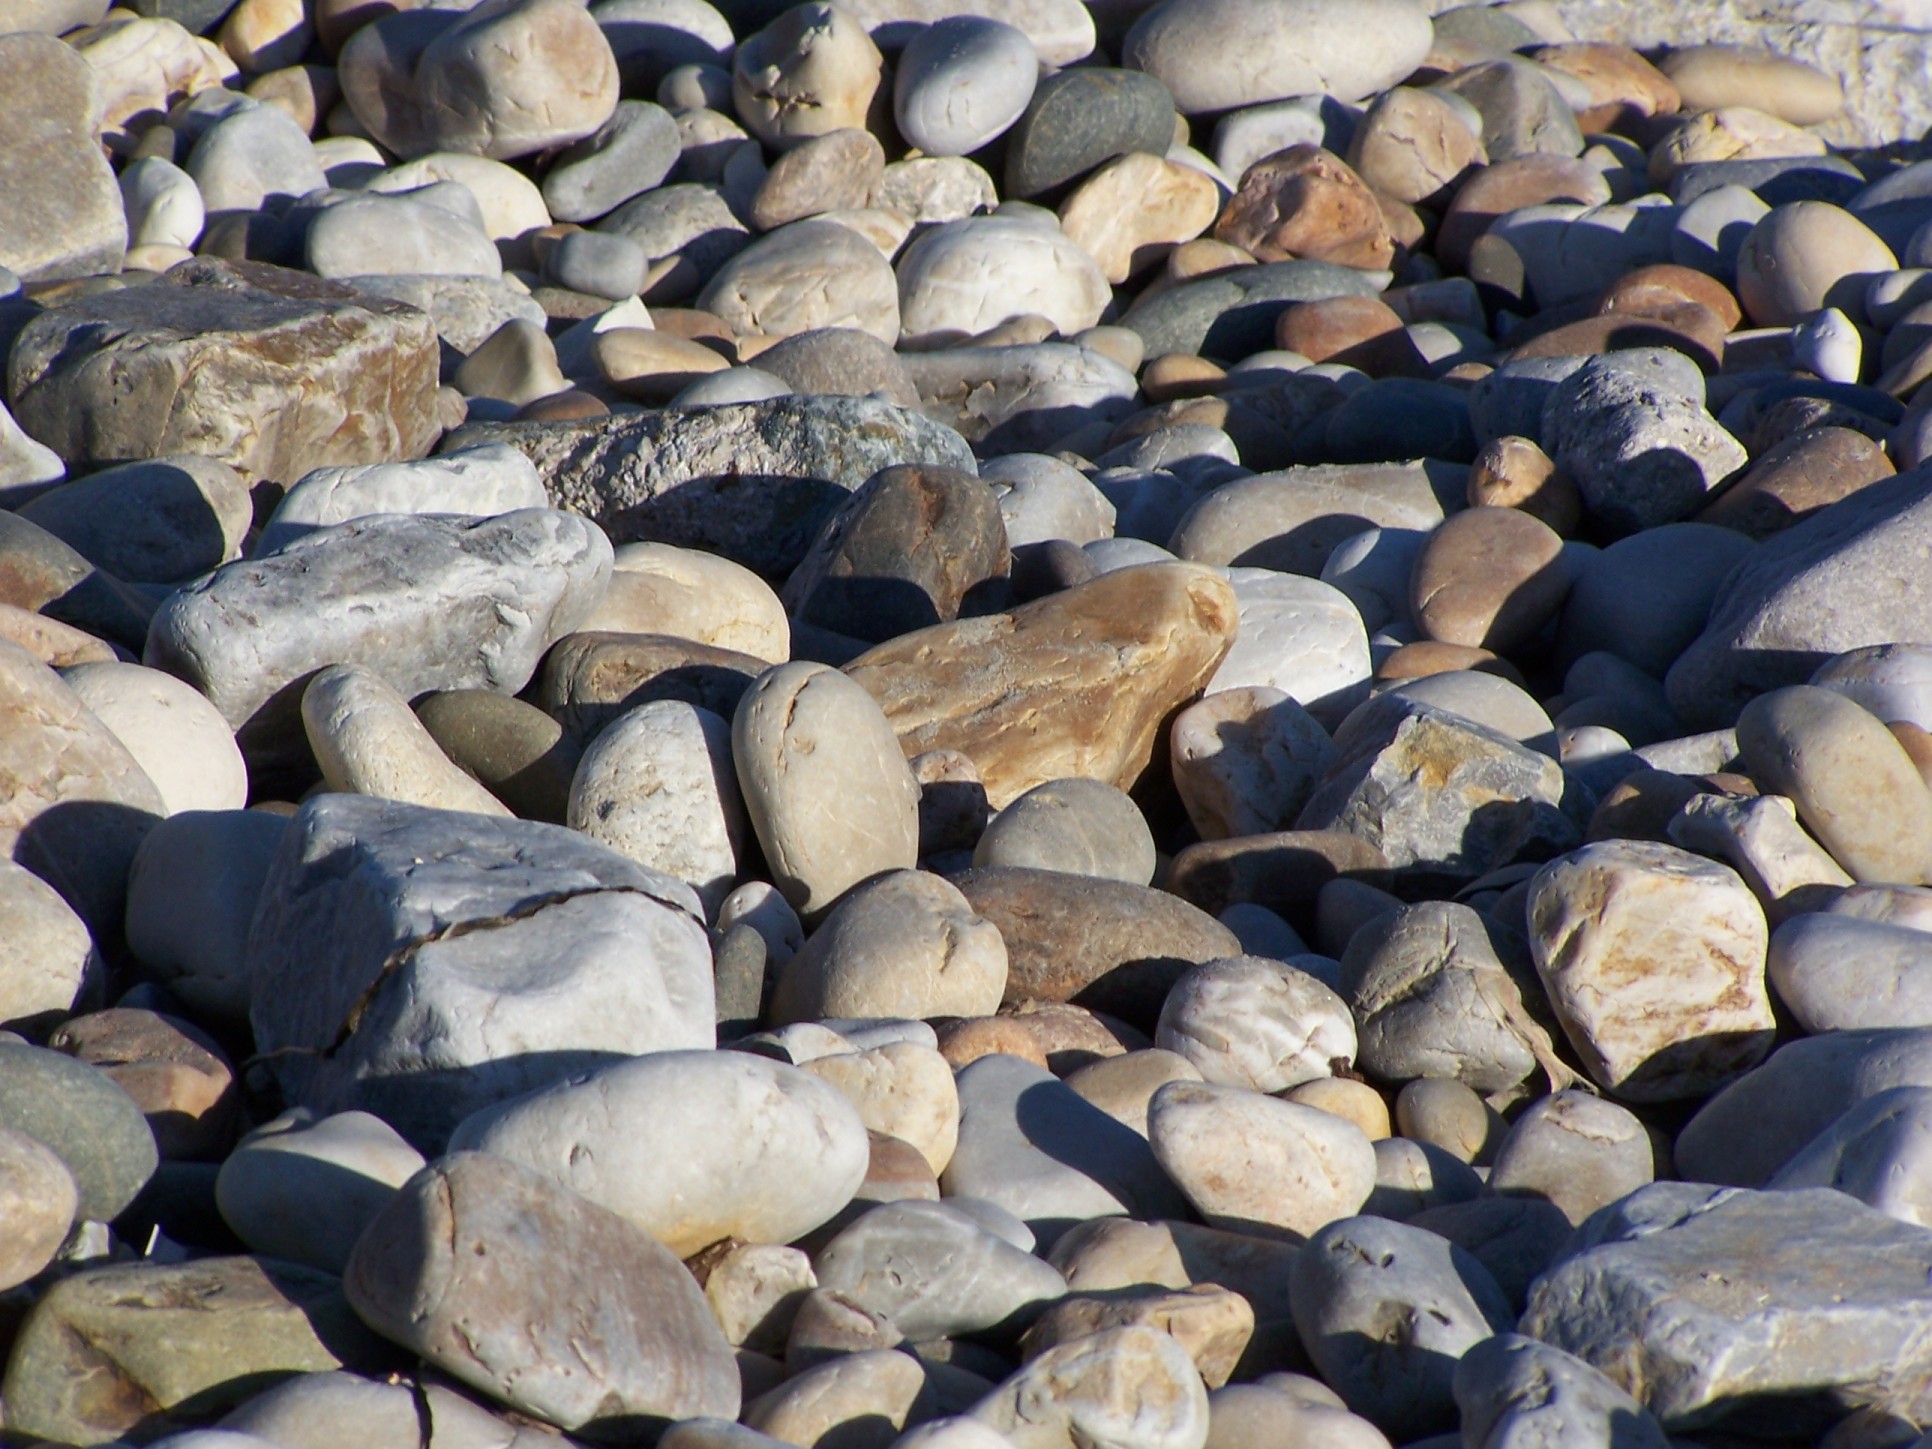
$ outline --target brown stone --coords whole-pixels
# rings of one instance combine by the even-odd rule
[[[1141,376],[1141,392],[1151,402],[1161,402],[1212,395],[1220,391],[1227,377],[1226,370],[1212,361],[1192,354],[1165,354],[1148,362]]]
[[[1509,508],[1470,508],[1451,516],[1429,536],[1415,562],[1411,577],[1410,607],[1416,625],[1429,639],[1509,653],[1529,642],[1560,607],[1572,580],[1560,536],[1529,513]]]
[[[908,757],[936,748],[957,749],[975,762],[995,810],[1047,780],[1080,775],[1129,789],[1148,765],[1161,724],[1175,708],[1198,692],[1228,652],[1239,622],[1233,590],[1216,572],[1200,566],[1162,563],[1124,568],[1007,613],[937,625],[885,642],[850,662],[846,672],[878,700]]]
[[[1432,640],[1422,640],[1400,647],[1384,659],[1375,672],[1375,680],[1392,683],[1442,673],[1472,670],[1492,673],[1521,687],[1526,687],[1523,677],[1516,667],[1490,650]]]
[[[1241,953],[1239,942],[1231,931],[1188,902],[1166,892],[1107,879],[1012,867],[970,869],[954,881],[976,912],[998,926],[1007,944],[1010,963],[1005,1001],[1069,1001],[1119,1017],[1141,1030],[1151,1030],[1169,989],[1192,965]]]
[[[1733,105],[1695,112],[1676,124],[1650,149],[1647,176],[1652,185],[1662,190],[1679,170],[1688,165],[1715,161],[1775,159],[1790,157],[1823,156],[1829,151],[1824,138],[1749,106]]]
[[[1692,778],[1646,767],[1630,774],[1609,789],[1599,802],[1587,828],[1585,838],[1591,842],[1616,838],[1639,839],[1670,843],[1667,825],[1685,803],[1704,791],[1704,786]]]
[[[524,405],[516,415],[516,421],[535,421],[548,422],[590,419],[608,416],[611,410],[604,401],[589,393],[574,388],[536,399]]]
[[[1202,237],[1179,245],[1168,257],[1164,275],[1174,281],[1186,280],[1256,263],[1256,258],[1244,249],[1213,237]]]
[[[1761,540],[1790,526],[1814,512],[1896,473],[1883,447],[1865,434],[1843,427],[1818,427],[1784,439],[1759,456],[1736,481],[1719,493],[1696,514],[1692,521],[1720,525]]]
[[[1061,1078],[1096,1062],[1151,1047],[1150,1039],[1124,1022],[1069,1002],[1026,1000],[1002,1007],[999,1016],[1029,1032],[1045,1059],[1048,1069]]]
[[[643,703],[666,699],[683,701],[730,719],[742,694],[768,665],[756,657],[671,636],[585,631],[565,636],[546,653],[533,699],[579,741],[586,741],[624,712]]]
[[[1516,436],[1502,436],[1485,443],[1471,463],[1468,480],[1467,501],[1473,507],[1515,508],[1538,519],[1561,537],[1573,536],[1582,520],[1582,500],[1573,480],[1563,473],[1533,440]]]
[[[1029,1061],[1045,1071],[1049,1065],[1036,1035],[1023,1024],[1009,1017],[993,1016],[960,1019],[938,1026],[938,1049],[956,1072],[983,1056],[1010,1055]]]
[[[1373,270],[1390,266],[1395,255],[1389,229],[1374,192],[1343,160],[1318,146],[1302,144],[1271,155],[1249,167],[1215,227],[1215,238],[1239,247],[1264,262],[1304,257]]]
[[[905,1200],[939,1201],[941,1195],[937,1178],[930,1164],[915,1146],[897,1137],[868,1128],[869,1154],[867,1172],[854,1196],[854,1206]]]
[[[416,700],[412,708],[439,748],[458,766],[522,818],[567,823],[568,795],[580,753],[579,741],[551,715],[524,700],[482,689],[437,691]]]
[[[1021,1338],[1022,1361],[1029,1362],[1056,1345],[1108,1329],[1137,1324],[1156,1328],[1172,1336],[1188,1353],[1209,1388],[1219,1388],[1228,1381],[1255,1331],[1255,1310],[1242,1295],[1214,1284],[1204,1283],[1173,1291],[1149,1285],[1102,1297],[1070,1296],[1056,1301]]]
[[[1701,305],[1717,316],[1726,332],[1736,329],[1742,322],[1742,309],[1731,291],[1710,274],[1672,263],[1658,263],[1625,273],[1607,287],[1598,301],[1597,311],[1668,317],[1670,308],[1685,302]]]
[[[307,133],[313,135],[321,122],[342,98],[338,74],[332,66],[297,64],[273,70],[257,77],[247,88],[247,95],[283,110]]]
[[[797,220],[835,210],[864,208],[884,174],[885,158],[880,142],[864,129],[848,128],[813,136],[778,157],[751,200],[748,219],[757,230],[768,231]]]
[[[1347,296],[1290,305],[1279,314],[1276,324],[1276,346],[1302,354],[1315,363],[1336,362],[1356,367],[1375,376],[1398,370],[1410,374],[1422,372],[1421,361],[1407,337],[1403,319],[1379,297]]]
[[[1582,81],[1590,93],[1591,107],[1577,113],[1578,126],[1586,134],[1606,132],[1647,118],[1677,112],[1681,103],[1677,88],[1666,75],[1636,51],[1620,44],[1578,41],[1539,47],[1527,53],[1533,61]]]
[[[1610,190],[1603,173],[1579,160],[1560,156],[1541,154],[1509,159],[1476,170],[1459,186],[1444,215],[1436,246],[1437,259],[1448,273],[1459,273],[1469,269],[1471,247],[1499,216],[1524,207],[1562,200],[1597,206],[1611,201]]]
[[[97,1068],[120,1086],[142,1110],[164,1160],[204,1160],[223,1156],[232,1135],[238,1100],[233,1068],[214,1040],[194,1024],[143,1009],[118,1008],[71,1018],[51,1035],[47,1044]]]
[[[1511,350],[1509,360],[1590,355],[1637,347],[1667,347],[1686,354],[1706,373],[1718,371],[1722,364],[1727,329],[1717,315],[1698,303],[1685,302],[1644,315],[1614,312],[1584,318],[1545,331]]]
[[[1215,916],[1231,905],[1244,902],[1261,905],[1294,922],[1311,922],[1318,893],[1327,881],[1342,878],[1384,888],[1391,878],[1388,862],[1377,848],[1360,837],[1337,831],[1287,831],[1197,843],[1179,852],[1170,869],[1166,888]]]
[[[1471,168],[1489,162],[1480,135],[1469,127],[1459,109],[1441,94],[1430,90],[1396,86],[1381,97],[1356,126],[1346,159],[1366,184],[1385,196],[1410,205],[1441,200]]]
[[[417,309],[306,274],[250,262],[225,263],[199,259],[176,267],[151,283],[84,298],[42,313],[22,331],[9,356],[9,395],[21,426],[72,463],[99,464],[189,452],[219,458],[245,477],[290,482],[317,467],[419,458],[442,433],[437,413],[439,350],[433,321]]]

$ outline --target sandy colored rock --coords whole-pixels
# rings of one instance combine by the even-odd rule
[[[1752,227],[1737,256],[1737,296],[1752,320],[1759,326],[1795,325],[1823,307],[1835,306],[1854,319],[1863,315],[1863,293],[1875,275],[1896,270],[1898,263],[1891,249],[1854,214],[1822,201],[1801,201],[1773,208]]]
[[[1059,208],[1062,230],[1095,259],[1108,281],[1117,285],[1159,263],[1172,247],[1198,237],[1213,223],[1220,208],[1220,193],[1212,178],[1196,168],[1138,152],[1109,163],[1080,184]]]
[[[787,10],[766,28],[746,37],[736,50],[732,68],[733,97],[739,119],[759,138],[780,151],[810,138],[841,129],[864,128],[869,107],[880,82],[882,57],[862,25],[844,10],[817,1]]]
[[[957,749],[974,760],[995,809],[1049,779],[1081,775],[1129,789],[1149,762],[1157,730],[1169,712],[1201,687],[1228,651],[1237,617],[1232,588],[1205,569],[1159,564],[1124,569],[1002,615],[937,626],[879,645],[848,664],[847,673],[878,700],[908,756],[937,748]]]
[[[1757,899],[1729,867],[1668,845],[1642,841],[1600,841],[1544,866],[1532,880],[1528,903],[1529,937],[1539,973],[1563,1029],[1598,1085],[1629,1101],[1658,1101],[1703,1096],[1754,1066],[1770,1048],[1774,1024],[1763,974],[1769,931]]]
[[[1882,446],[1864,434],[1848,428],[1827,426],[1796,434],[1756,457],[1744,473],[1695,515],[1695,521],[1729,527],[1754,538],[1764,538],[1870,484],[1895,475],[1895,471]]]
[[[1415,624],[1428,638],[1508,654],[1526,644],[1555,614],[1569,590],[1570,574],[1560,536],[1530,513],[1511,508],[1469,508],[1449,518],[1430,535],[1417,558],[1411,582],[1410,605]]]
[[[1395,87],[1378,99],[1358,125],[1348,147],[1347,162],[1367,184],[1381,195],[1411,205],[1439,200],[1473,167],[1486,165],[1489,159],[1478,131],[1467,123],[1465,111],[1431,90]]]
[[[1736,105],[1754,106],[1796,126],[1811,126],[1834,119],[1844,108],[1844,90],[1837,79],[1813,66],[1763,49],[1739,45],[1709,44],[1673,49],[1661,61],[1661,70],[1678,92],[1685,110],[1709,110]]]
[[[1828,148],[1821,137],[1748,105],[1733,105],[1694,113],[1670,130],[1650,151],[1648,174],[1653,185],[1665,185],[1683,167],[1703,163],[1825,156]]]
[[[1240,247],[1264,263],[1302,257],[1366,269],[1387,268],[1393,260],[1393,246],[1382,208],[1365,182],[1342,159],[1314,145],[1298,145],[1252,165],[1214,228],[1215,239]]]

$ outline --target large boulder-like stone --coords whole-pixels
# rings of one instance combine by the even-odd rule
[[[344,1273],[343,1288],[363,1321],[459,1380],[515,1408],[571,1430],[631,1432],[630,1425],[708,1415],[735,1417],[742,1397],[731,1351],[696,1282],[671,1252],[631,1222],[527,1167],[484,1153],[459,1153],[435,1162],[409,1181],[366,1230]]]
[[[617,1063],[482,1111],[461,1123],[451,1140],[452,1151],[483,1151],[537,1171],[634,1223],[682,1258],[723,1239],[779,1245],[803,1237],[845,1207],[865,1176],[868,1157],[866,1130],[857,1111],[835,1087],[787,1063],[735,1051],[655,1052]]]
[[[908,756],[942,748],[958,750],[973,760],[995,809],[1048,780],[1083,775],[1127,790],[1148,765],[1159,729],[1168,715],[1202,688],[1233,642],[1238,616],[1232,588],[1207,568],[1157,564],[1119,570],[1010,612],[923,629],[878,646],[849,663],[846,672],[879,701]]]
[[[302,808],[282,838],[248,943],[251,1016],[257,1047],[272,1058],[286,1098],[319,1111],[369,1110],[427,1149],[440,1146],[456,1123],[475,1110],[616,1057],[714,1044],[711,957],[696,896],[689,888],[559,826],[434,810],[358,796],[322,795]]]
[[[94,140],[102,119],[104,96],[92,69],[75,49],[46,34],[0,34],[0,91],[8,100],[0,115],[0,191],[9,202],[0,217],[0,264],[27,282],[50,281],[118,270],[128,239],[128,225],[112,169]]]
[[[1638,1398],[1672,1431],[1692,1430],[1727,1420],[1815,1438],[1829,1422],[1866,1407],[1917,1422],[1932,1414],[1932,1285],[1932,1236],[1827,1189],[1759,1193],[1670,1181],[1641,1189],[1586,1221],[1566,1256],[1534,1283],[1520,1329],[1586,1361]]]
[[[972,452],[957,432],[874,397],[794,396],[749,403],[627,414],[584,421],[471,425],[451,437],[451,448],[478,442],[507,442],[534,461],[554,504],[594,518],[618,544],[641,539],[715,551],[768,576],[782,576],[798,563],[819,528],[842,498],[884,467],[900,463],[926,463],[974,471]]]
[[[143,662],[184,679],[209,697],[255,757],[283,759],[300,727],[293,716],[310,675],[332,663],[367,666],[407,698],[434,689],[485,687],[511,694],[528,682],[548,646],[583,623],[609,583],[612,547],[599,529],[579,516],[532,508],[483,519],[444,515],[381,515],[316,530],[265,559],[237,561],[171,595],[151,624]]]
[[[43,312],[25,327],[8,357],[8,394],[21,427],[73,464],[98,465],[195,452],[229,463],[248,480],[292,481],[318,466],[377,462],[423,455],[438,436],[438,344],[432,319],[408,306],[370,297],[349,287],[258,263],[199,259],[179,265],[151,284],[95,294]]]
[[[1922,548],[1932,547],[1932,471],[1917,469],[1866,487],[1772,537],[1741,562],[1718,589],[1705,630],[1672,665],[1666,680],[1670,703],[1687,729],[1729,726],[1752,698],[1771,689],[1803,683],[1831,656],[1866,646],[1932,637],[1932,594],[1912,586]]]

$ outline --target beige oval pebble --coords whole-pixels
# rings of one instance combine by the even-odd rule
[[[377,796],[435,808],[509,817],[511,811],[446,757],[399,693],[372,671],[357,665],[334,665],[317,673],[303,692],[301,710],[307,737],[330,790]]]

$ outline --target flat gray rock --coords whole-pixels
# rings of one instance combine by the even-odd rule
[[[1767,540],[1726,579],[1713,602],[1707,627],[1673,664],[1665,681],[1671,704],[1688,729],[1707,729],[1730,725],[1751,698],[1774,688],[1803,683],[1833,655],[1869,645],[1932,638],[1932,594],[1905,584],[1916,576],[1922,551],[1932,545],[1932,470],[1917,469],[1863,488]]]
[[[249,942],[250,1016],[259,1050],[270,1054],[287,1100],[324,1112],[361,1108],[382,1117],[418,1145],[434,1150],[468,1113],[617,1057],[715,1044],[711,956],[695,894],[686,887],[559,826],[427,809],[359,796],[319,795],[289,825],[269,872]]]
[[[171,595],[150,626],[143,662],[185,679],[209,697],[256,757],[285,757],[302,683],[314,670],[336,662],[369,666],[408,698],[432,689],[484,687],[512,694],[528,682],[548,646],[586,620],[608,585],[613,553],[604,533],[583,519],[548,509],[527,509],[485,519],[432,515],[377,515],[311,532],[268,558],[235,562]]]
[[[642,539],[713,550],[766,575],[782,575],[796,564],[834,505],[881,469],[896,463],[931,463],[974,472],[973,454],[956,431],[872,397],[789,397],[689,411],[633,413],[582,422],[476,424],[449,436],[449,448],[499,440],[518,448],[534,461],[554,504],[592,517],[619,543]]]
[[[370,295],[405,303],[429,314],[439,339],[460,353],[468,355],[509,321],[521,319],[542,327],[546,319],[541,305],[532,296],[493,276],[399,273],[345,277],[344,283]]]
[[[1717,1424],[1787,1437],[1867,1407],[1920,1423],[1932,1412],[1932,1232],[1901,1223],[1829,1189],[1759,1193],[1674,1181],[1644,1187],[1586,1222],[1567,1255],[1533,1285],[1520,1330],[1581,1358],[1639,1397],[1667,1428],[1679,1432]]]

